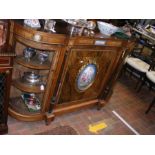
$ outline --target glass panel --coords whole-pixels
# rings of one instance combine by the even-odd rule
[[[43,100],[48,80],[48,76],[52,61],[53,61],[54,56],[55,52],[53,51],[44,50],[40,50],[30,47],[26,46],[21,43],[17,42],[16,45],[16,52],[17,56],[14,60],[14,66],[12,78],[13,80],[11,90],[11,99],[10,106],[16,111],[23,114],[37,113],[40,112],[42,105]]]

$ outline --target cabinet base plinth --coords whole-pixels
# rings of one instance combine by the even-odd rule
[[[49,125],[51,122],[52,121],[54,120],[55,116],[54,114],[50,113],[46,113],[45,115],[45,119],[46,125]]]
[[[78,110],[92,107],[96,105],[97,105],[98,101],[98,99],[94,99],[96,100],[92,100],[79,103],[78,102],[70,103],[66,103],[58,105],[55,107],[54,106],[53,113],[55,116],[71,112]]]
[[[106,102],[107,101],[101,100],[98,101],[97,110],[99,110],[103,107],[105,106]]]

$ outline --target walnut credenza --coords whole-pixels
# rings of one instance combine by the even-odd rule
[[[70,37],[66,34],[54,34],[32,29],[12,21],[11,31],[12,35],[12,45],[16,52],[17,56],[14,60],[12,83],[10,99],[11,100],[9,108],[9,114],[17,119],[25,121],[29,121],[46,120],[47,124],[56,116],[83,108],[86,108],[91,106],[95,106],[99,109],[107,103],[112,93],[113,87],[116,81],[124,59],[128,51],[130,42],[121,40],[114,38],[86,37],[82,36]],[[19,80],[20,78],[18,70],[37,70],[37,73],[46,75],[46,82],[44,91],[41,91],[39,87],[38,88],[31,86],[25,85]],[[35,59],[29,62],[25,61],[22,54],[25,47],[29,47],[49,52],[50,58],[49,56],[50,61],[46,64],[40,64],[36,65]],[[40,111],[34,113],[27,110],[23,103],[20,100],[20,94],[24,92],[32,92],[40,95],[41,107]]]

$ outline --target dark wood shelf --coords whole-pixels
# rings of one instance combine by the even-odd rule
[[[30,112],[28,109],[28,108],[24,103],[21,97],[17,97],[15,98],[11,98],[10,101],[9,105],[11,109],[17,112],[18,113],[25,115],[31,115],[35,114],[40,113],[40,109],[39,111]]]
[[[39,59],[38,61],[36,57],[35,57],[29,61],[28,61],[22,56],[18,56],[15,58],[15,62],[26,67],[33,69],[45,70],[49,70],[50,68],[50,61],[47,61],[41,64],[40,65]]]
[[[45,90],[40,90],[40,85],[32,85],[25,83],[20,79],[15,79],[17,80],[13,80],[12,83],[13,86],[21,90],[22,91],[32,93],[43,93],[44,91]]]

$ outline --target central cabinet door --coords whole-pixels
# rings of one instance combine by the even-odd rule
[[[61,90],[58,103],[65,103],[72,102],[85,101],[98,98],[101,94],[104,89],[105,88],[108,77],[112,74],[113,68],[121,53],[122,52],[118,52],[120,48],[109,47],[111,48],[105,47],[100,47],[86,48],[80,47],[82,48],[73,48],[69,50],[68,57],[67,57],[64,71],[63,76]]]

